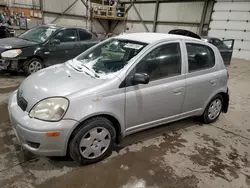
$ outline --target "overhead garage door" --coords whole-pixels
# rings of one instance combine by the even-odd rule
[[[209,28],[208,36],[217,37],[223,39],[235,39],[235,41],[233,53],[233,57],[236,58],[246,59],[250,60],[250,0],[236,0],[232,1],[226,0],[217,0],[214,5],[213,11]]]

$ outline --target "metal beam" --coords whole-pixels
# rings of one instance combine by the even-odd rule
[[[144,27],[147,32],[149,32],[149,31],[141,16],[138,11],[134,4],[135,3],[131,0],[130,0],[132,5],[134,8],[136,13]]]
[[[61,16],[65,16],[74,17],[83,18],[87,19],[87,17],[83,15],[77,15],[65,13],[62,15],[62,13],[55,12],[49,11],[43,11],[43,13],[58,15],[60,17]]]
[[[178,25],[189,26],[191,25],[199,27],[200,23],[196,22],[176,22],[172,21],[174,22],[168,21],[156,21],[156,26],[157,24],[168,25]],[[141,20],[125,20],[128,22],[141,23]],[[144,20],[144,24],[145,23],[153,24],[155,22],[151,20]],[[205,24],[203,25],[207,25],[209,24]]]
[[[64,14],[73,7],[78,1],[79,0],[75,0],[72,4],[61,13],[60,12],[61,15],[56,18],[51,22],[52,24],[60,18],[60,16],[66,15]]]
[[[80,1],[85,5],[85,6],[88,10],[88,4],[83,0]]]
[[[42,24],[44,24],[44,4],[43,0],[39,0],[40,8],[40,9],[42,16]]]
[[[205,0],[159,0],[159,3],[171,3],[180,2],[178,3],[183,2],[202,2]],[[156,0],[151,0],[149,1],[145,0],[143,1],[136,1],[135,4],[150,4],[155,3],[158,1]],[[121,2],[125,4],[130,4],[130,2]]]
[[[204,25],[207,13],[208,6],[209,2],[209,0],[205,0],[204,3],[202,14],[199,28],[199,35],[201,35],[203,30]]]
[[[105,31],[107,36],[108,32],[108,31],[103,24],[99,19],[96,19],[98,22],[102,27]]]
[[[156,32],[157,23],[158,17],[159,4],[159,0],[157,0],[155,6],[154,22],[153,25],[153,32]]]

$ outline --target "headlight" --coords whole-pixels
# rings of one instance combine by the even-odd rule
[[[35,118],[46,121],[59,121],[64,115],[65,114],[69,104],[68,100],[64,98],[58,97],[53,97],[55,98],[51,98],[45,99],[37,103],[31,110],[29,114],[30,117]]]
[[[14,58],[21,54],[22,52],[22,50],[20,49],[17,49],[13,50],[9,50],[2,53],[1,56],[4,58]]]

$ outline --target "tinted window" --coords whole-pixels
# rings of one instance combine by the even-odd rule
[[[159,47],[150,52],[136,67],[135,73],[146,73],[150,76],[150,81],[156,80],[181,74],[181,55],[179,43],[173,43],[169,44],[166,44]]]
[[[92,35],[89,33],[83,30],[79,30],[79,35],[80,41],[89,40],[92,38]]]
[[[191,43],[188,43],[186,44],[188,56],[189,69],[189,72],[201,70],[210,68],[214,66],[215,64],[215,58],[213,50],[209,47],[205,45]]]
[[[227,45],[224,44],[223,41],[222,41],[218,39],[213,39],[212,38],[211,43],[217,47],[219,49],[228,49]]]
[[[68,29],[70,30],[65,30],[58,33],[55,37],[55,39],[61,40],[60,41],[61,43],[66,42],[72,42],[77,41],[77,33],[75,29]]]

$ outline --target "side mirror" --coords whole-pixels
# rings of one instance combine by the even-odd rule
[[[51,42],[52,45],[55,45],[60,44],[60,40],[56,39],[52,39]]]
[[[133,77],[133,85],[144,84],[148,84],[149,82],[149,75],[145,73],[136,73]]]

